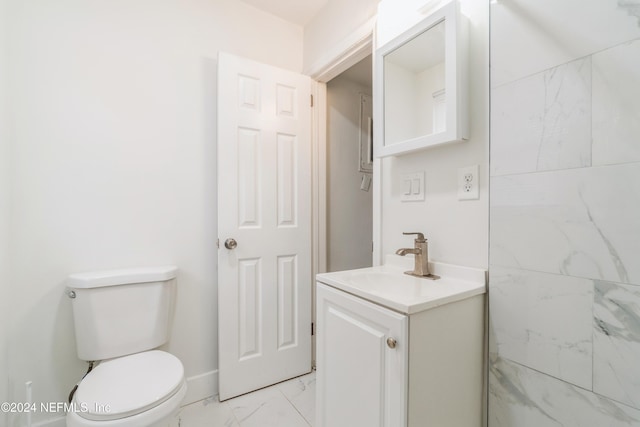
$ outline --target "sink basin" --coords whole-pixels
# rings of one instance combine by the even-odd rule
[[[432,271],[441,276],[440,280],[435,281],[403,274],[407,266],[392,264],[386,264],[382,266],[328,273],[318,274],[317,280],[328,285],[358,296],[386,307],[407,314],[411,314],[480,294],[484,293],[486,288],[486,275],[484,270],[437,263],[432,263]]]
[[[423,286],[422,279],[404,275],[401,271],[397,272],[383,271],[360,271],[356,270],[349,274],[346,279],[351,286],[364,290],[382,295],[389,294],[394,294],[406,298],[421,296],[433,290],[431,286]]]

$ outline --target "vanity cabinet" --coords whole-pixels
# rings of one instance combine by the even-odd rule
[[[484,295],[475,295],[418,312],[401,313],[323,283],[317,282],[317,349],[316,420],[319,427],[481,427],[482,421]]]
[[[318,426],[334,427],[345,426],[395,426],[405,425],[406,413],[406,382],[408,367],[408,317],[322,284],[317,285],[317,373],[317,416]]]

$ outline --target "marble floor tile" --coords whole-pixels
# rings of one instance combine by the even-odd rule
[[[278,427],[308,427],[309,425],[303,417],[287,399],[277,387],[269,387],[229,400],[229,404],[234,415],[242,427],[265,427],[269,426]]]
[[[169,427],[238,427],[240,426],[232,412],[231,408],[227,402],[220,402],[217,397],[213,397],[182,407]]]
[[[301,414],[311,426],[315,426],[315,391],[316,381],[315,372],[278,384],[277,386],[276,386]]]
[[[167,427],[308,427],[314,425],[315,413],[315,372],[308,374],[244,395],[222,402],[216,396],[183,407]]]

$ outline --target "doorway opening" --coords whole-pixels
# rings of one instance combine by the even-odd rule
[[[356,31],[327,56],[328,60],[323,65],[308,73],[314,81],[312,90],[315,101],[312,113],[313,131],[313,223],[312,227],[313,239],[313,278],[318,273],[362,267],[369,265],[379,265],[380,209],[377,208],[380,200],[378,193],[380,184],[379,159],[373,159],[373,173],[366,174],[360,173],[358,160],[353,160],[350,164],[348,159],[343,163],[356,175],[354,187],[358,190],[362,184],[362,176],[367,175],[371,178],[370,197],[372,201],[367,203],[369,208],[359,206],[347,197],[344,204],[339,203],[340,197],[332,191],[347,181],[341,179],[339,162],[333,161],[330,167],[328,155],[341,153],[335,150],[329,151],[329,133],[333,132],[332,125],[341,114],[339,109],[332,110],[328,104],[328,85],[337,86],[345,79],[364,87],[355,98],[356,102],[350,114],[352,126],[359,130],[360,124],[360,92],[371,95],[372,91],[372,61],[374,18]],[[333,218],[331,235],[337,235],[340,229],[335,220],[343,215],[351,215],[355,212],[362,215],[360,222],[369,221],[368,216],[372,215],[371,226],[364,231],[366,242],[357,247],[358,257],[367,258],[361,265],[349,257],[350,261],[338,264],[334,262],[329,270],[327,260],[330,255],[334,260],[340,255],[334,250],[329,250],[329,214]],[[353,132],[351,147],[359,147],[359,131]],[[316,298],[314,285],[312,295],[312,319],[316,321],[315,303]],[[312,363],[315,367],[315,334],[312,338]],[[346,238],[356,235],[349,230],[341,236]],[[334,238],[331,244],[332,248],[338,246],[340,241]],[[354,76],[361,74],[368,75],[364,81],[359,77]],[[330,123],[328,116],[330,113],[334,116]],[[352,157],[359,159],[356,155],[352,153]],[[372,240],[374,253],[371,252]]]
[[[368,267],[372,265],[373,219],[373,192],[372,188],[373,168],[372,143],[372,56],[369,55],[326,83],[326,124],[326,268],[328,272]]]

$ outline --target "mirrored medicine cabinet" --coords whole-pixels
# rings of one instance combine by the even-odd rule
[[[376,69],[375,94],[377,98],[374,135],[376,157],[399,155],[443,144],[463,141],[468,138],[467,100],[467,36],[466,23],[458,10],[457,1],[452,1],[429,15],[417,24],[376,50]]]

